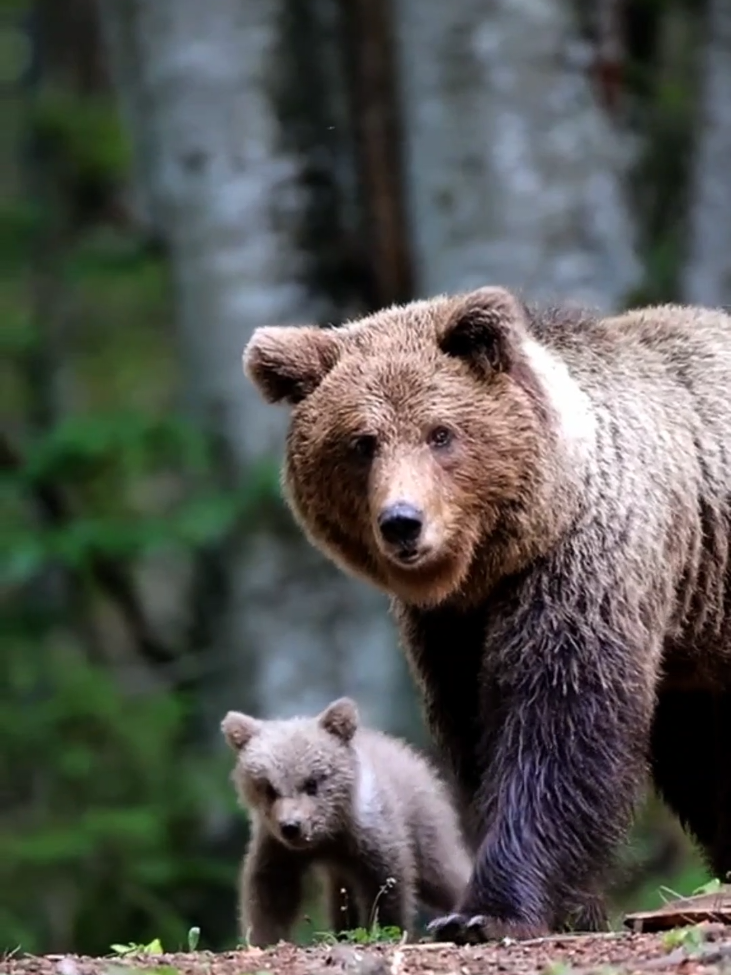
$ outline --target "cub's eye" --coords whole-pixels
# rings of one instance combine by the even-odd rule
[[[375,436],[371,435],[361,435],[354,438],[352,442],[352,450],[360,459],[367,460],[372,459],[376,452],[377,446],[377,440]]]
[[[318,780],[312,777],[306,780],[303,786],[303,790],[307,795],[312,796],[316,796],[318,789]]]
[[[428,444],[435,448],[443,448],[449,446],[454,438],[454,435],[451,430],[443,426],[438,426],[429,432],[427,440]]]
[[[277,791],[270,782],[266,782],[262,784],[262,788],[265,796],[268,801],[273,802],[279,797]]]

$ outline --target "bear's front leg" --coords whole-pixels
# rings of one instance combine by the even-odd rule
[[[653,701],[650,649],[605,627],[598,611],[572,615],[563,607],[544,602],[542,610],[514,614],[512,620],[497,619],[487,634],[481,694],[482,739],[479,750],[483,777],[476,800],[480,821],[481,840],[469,885],[456,911],[433,922],[430,928],[436,939],[467,943],[508,936],[520,938],[540,935],[552,930],[560,906],[597,882],[628,826],[644,771]]]
[[[395,601],[392,608],[410,669],[422,693],[426,722],[437,745],[450,764],[461,793],[460,798],[469,808],[479,784],[479,772],[475,759],[476,731],[478,727],[480,673],[482,666],[485,634],[484,613],[480,611],[463,612],[447,607],[424,609],[414,607]]]

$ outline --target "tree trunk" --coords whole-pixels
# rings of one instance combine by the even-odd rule
[[[531,299],[578,299],[606,310],[619,305],[640,271],[634,253],[634,231],[620,185],[624,162],[619,136],[598,105],[589,80],[588,51],[578,38],[568,0],[458,0],[393,0],[402,68],[411,222],[415,238],[419,290],[423,295],[497,282],[516,289]]]
[[[708,0],[705,43],[701,58],[702,70],[700,104],[697,121],[696,155],[691,183],[689,226],[690,245],[684,280],[684,299],[690,302],[716,306],[731,304],[731,124],[731,7],[726,0]]]
[[[151,142],[153,125],[148,115],[151,106],[147,103],[147,88],[139,69],[143,54],[137,33],[138,17],[134,3],[115,3],[110,0],[99,0],[102,29],[108,55],[109,68],[115,89],[121,116],[131,135],[130,207],[137,223],[149,237],[157,239],[164,233],[161,217],[156,211],[156,200],[151,182],[155,159],[155,149]]]
[[[145,181],[169,248],[177,305],[177,324],[190,411],[200,424],[215,425],[225,437],[239,478],[246,479],[256,463],[283,455],[285,414],[265,405],[242,374],[241,353],[256,325],[335,319],[359,309],[357,295],[337,288],[346,277],[339,262],[347,260],[347,208],[342,200],[347,154],[337,84],[332,83],[332,14],[328,0],[209,0],[202,8],[199,0],[103,0],[108,40],[119,65],[118,80],[134,79],[136,104],[145,109],[128,113],[137,146],[145,148]],[[384,598],[362,583],[347,578],[306,542],[286,516],[277,532],[267,528],[246,536],[229,565],[230,605],[208,658],[215,672],[207,693],[212,732],[228,707],[254,707],[264,716],[314,709],[339,693],[355,694],[367,718],[391,728],[398,719],[403,668]]]

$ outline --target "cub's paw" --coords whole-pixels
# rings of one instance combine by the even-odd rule
[[[500,940],[507,937],[519,940],[539,936],[546,933],[545,926],[519,921],[506,921],[479,914],[469,914],[457,912],[435,919],[427,928],[435,941],[452,942],[459,945],[478,944],[493,940]]]

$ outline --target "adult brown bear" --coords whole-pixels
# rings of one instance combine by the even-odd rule
[[[390,592],[406,652],[424,695],[430,730],[449,756],[476,818],[480,842],[471,882],[454,913],[434,923],[437,937],[456,940],[539,933],[563,925],[575,905],[583,905],[583,925],[601,926],[603,911],[594,899],[612,852],[626,831],[649,762],[656,786],[703,848],[716,876],[731,870],[731,317],[719,310],[673,306],[648,308],[605,319],[570,311],[535,312],[502,288],[396,306],[337,329],[274,327],[257,329],[245,352],[245,369],[267,400],[292,404],[284,478],[290,505],[311,541],[344,568]]]

